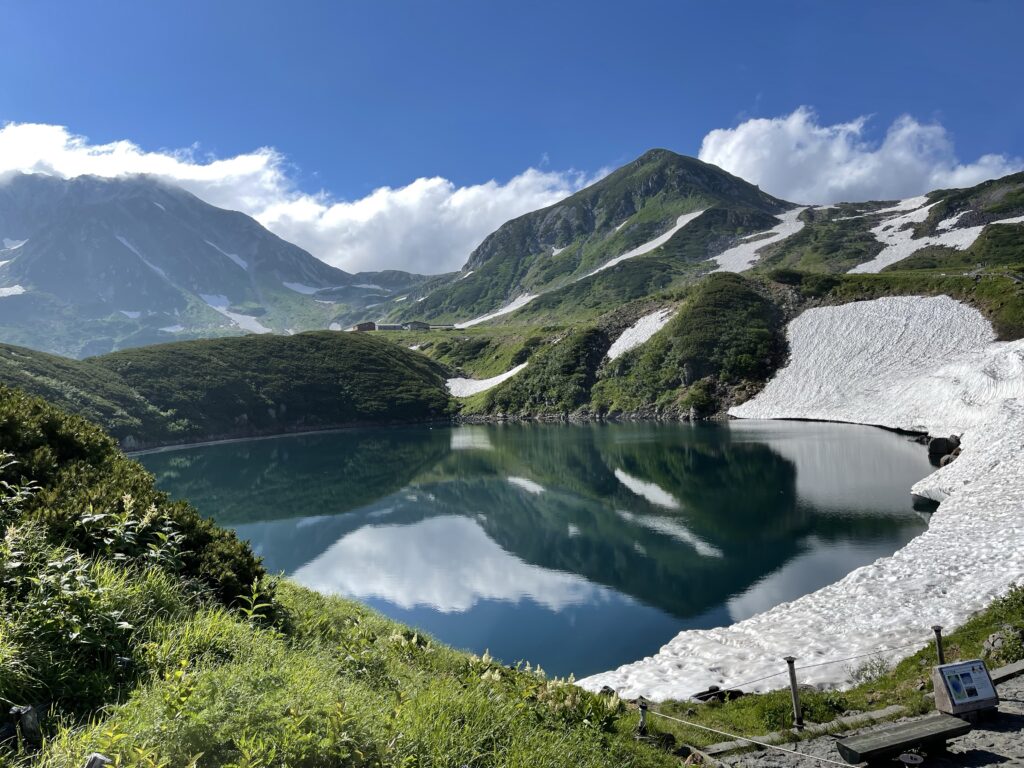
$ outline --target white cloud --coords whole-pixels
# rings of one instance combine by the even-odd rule
[[[214,205],[248,213],[282,237],[306,249],[323,260],[350,271],[396,268],[431,274],[458,269],[481,240],[505,221],[562,199],[594,180],[576,172],[540,171],[531,167],[503,184],[493,180],[461,188],[441,177],[416,179],[404,187],[383,187],[356,201],[335,201],[327,193],[309,194],[298,190],[289,176],[285,157],[268,147],[224,159],[199,157],[194,148],[148,152],[128,140],[97,145],[59,125],[8,123],[0,129],[0,176],[14,172],[39,172],[69,177],[89,174],[106,177],[140,173],[151,174],[186,189]]]
[[[551,204],[609,173],[603,168],[594,175],[529,168],[504,183],[493,180],[461,188],[443,177],[419,178],[402,187],[383,187],[356,201],[336,200],[327,193],[310,194],[297,188],[285,156],[269,146],[227,158],[203,157],[194,147],[174,150],[146,151],[128,140],[97,145],[59,125],[9,123],[0,128],[0,178],[11,172],[43,172],[68,177],[90,174],[108,177],[144,172],[181,186],[214,205],[246,212],[282,237],[306,249],[323,260],[350,271],[396,268],[431,274],[458,269],[481,240],[507,220]],[[1019,169],[1023,161],[999,155],[987,155],[963,165],[955,157],[951,138],[940,124],[925,125],[905,116],[893,123],[882,142],[872,143],[863,137],[867,118],[824,127],[810,108],[799,108],[787,117],[749,120],[734,128],[713,130],[703,140],[700,156],[787,199],[810,203],[908,197],[939,187],[966,186]]]
[[[733,128],[712,130],[704,137],[699,157],[757,185],[769,193],[799,203],[819,203],[906,198],[939,188],[969,186],[1022,169],[1024,160],[990,153],[970,163],[961,163],[956,157],[951,137],[941,124],[924,124],[905,114],[892,123],[880,143],[864,138],[868,117],[833,125],[822,125],[814,111],[802,106],[786,117],[750,119]]]
[[[420,178],[401,188],[383,187],[353,202],[333,202],[309,196],[296,196],[264,209],[256,217],[274,232],[334,264],[350,270],[363,269],[399,268],[422,273],[435,273],[460,269],[473,249],[485,237],[509,219],[559,201],[587,183],[580,174],[541,171],[530,168],[503,184],[493,181],[460,188],[445,178]]]

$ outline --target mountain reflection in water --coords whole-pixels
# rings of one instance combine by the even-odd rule
[[[507,662],[526,659],[554,674],[582,676],[651,654],[681,629],[727,625],[831,583],[855,568],[892,553],[925,527],[911,506],[910,486],[930,471],[925,450],[905,437],[869,427],[797,422],[732,422],[725,424],[506,425],[358,430],[184,448],[139,456],[163,489],[192,503],[251,542],[271,572],[282,571],[314,589],[357,598],[456,647],[493,654]]]

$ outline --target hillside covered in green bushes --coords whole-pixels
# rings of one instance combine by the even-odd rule
[[[233,437],[242,437],[361,424],[407,423],[447,417],[449,406],[442,367],[423,356],[365,335],[320,331],[289,336],[259,335],[182,342],[132,349],[79,361],[0,344],[0,384],[17,387],[94,421],[127,446],[133,448]]]

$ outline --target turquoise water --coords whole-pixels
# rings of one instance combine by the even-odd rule
[[[193,504],[252,543],[270,571],[286,573],[311,588],[356,598],[453,646],[510,661],[528,660],[553,674],[583,676],[652,654],[679,630],[727,625],[836,581],[855,568],[892,553],[926,527],[911,505],[910,485],[931,471],[924,448],[903,436],[868,427],[800,422],[732,422],[725,424],[508,425],[356,430],[192,447],[139,455],[164,490]]]

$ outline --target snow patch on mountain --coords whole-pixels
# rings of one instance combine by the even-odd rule
[[[272,329],[263,326],[255,317],[239,313],[231,312],[228,308],[231,302],[225,295],[199,294],[203,301],[214,310],[231,320],[240,328],[257,334],[272,333]]]
[[[873,259],[849,269],[849,273],[875,273],[910,256],[920,249],[931,246],[942,246],[964,251],[973,245],[985,227],[994,224],[1015,224],[1024,222],[1024,216],[1004,219],[978,226],[955,228],[965,211],[939,222],[936,226],[937,234],[914,239],[913,225],[925,221],[936,202],[926,206],[926,197],[908,199],[901,204],[921,203],[920,207],[907,211],[899,206],[873,213],[896,212],[900,215],[888,217],[871,229],[872,235],[885,246]]]
[[[804,222],[798,218],[806,208],[800,207],[783,213],[776,217],[780,223],[766,233],[756,233],[743,238],[741,243],[725,251],[712,259],[717,265],[713,272],[742,272],[752,267],[758,259],[758,253],[765,246],[779,242],[797,233],[804,227]]]
[[[244,270],[248,270],[248,263],[236,254],[227,252],[222,249],[214,243],[206,239],[205,242],[217,251],[231,260]]]
[[[506,478],[509,483],[518,487],[533,495],[539,495],[545,493],[545,488],[541,485],[527,478],[514,476],[510,476]]]
[[[116,235],[116,239],[143,262],[147,266],[163,279],[168,279],[166,272],[145,258],[139,250],[129,241],[121,235]]]
[[[490,378],[481,380],[462,378],[452,378],[447,380],[447,388],[451,395],[457,397],[465,397],[489,390],[514,376],[525,368],[528,363],[522,363],[506,372]]]
[[[141,316],[141,312],[139,311],[119,310],[120,314],[121,314],[130,319],[137,319]]]
[[[14,286],[0,287],[0,298],[3,298],[22,294],[26,293],[26,289],[20,285],[12,285]]]
[[[640,346],[648,341],[651,337],[665,326],[675,313],[671,308],[658,310],[641,318],[635,323],[624,331],[612,344],[606,354],[610,359],[614,360],[630,350]]]
[[[320,289],[300,283],[294,282],[283,282],[283,285],[290,290],[303,295],[312,295],[318,292]]]
[[[175,325],[167,326],[157,329],[162,332],[176,334],[174,333],[179,333],[185,330],[185,326],[178,324]]]
[[[514,312],[521,308],[537,297],[537,295],[527,293],[518,297],[503,307],[491,313],[460,323],[453,325],[457,329],[465,329],[501,316],[507,314]]]
[[[624,261],[650,252],[665,244],[681,229],[704,213],[706,209],[701,210],[679,216],[674,226],[661,235],[636,247],[625,253],[610,260],[588,274],[589,277]]]
[[[16,240],[7,238],[3,238],[3,250],[13,250],[17,249],[21,247],[28,242],[28,239]]]
[[[944,435],[963,432],[960,457],[913,486],[915,493],[942,500],[926,531],[893,555],[857,569],[833,585],[727,627],[681,632],[652,657],[580,681],[591,691],[610,684],[623,697],[684,698],[711,685],[727,686],[778,672],[781,658],[792,653],[803,666],[876,651],[893,660],[927,644],[930,624],[956,627],[1024,577],[1024,363],[1024,341],[996,342],[991,326],[979,312],[949,298],[898,297],[809,310],[789,324],[790,361],[755,399],[730,411],[739,418],[797,418],[865,423]],[[801,684],[845,685],[848,675],[843,662],[801,670]],[[757,691],[785,686],[784,674],[744,688]]]

